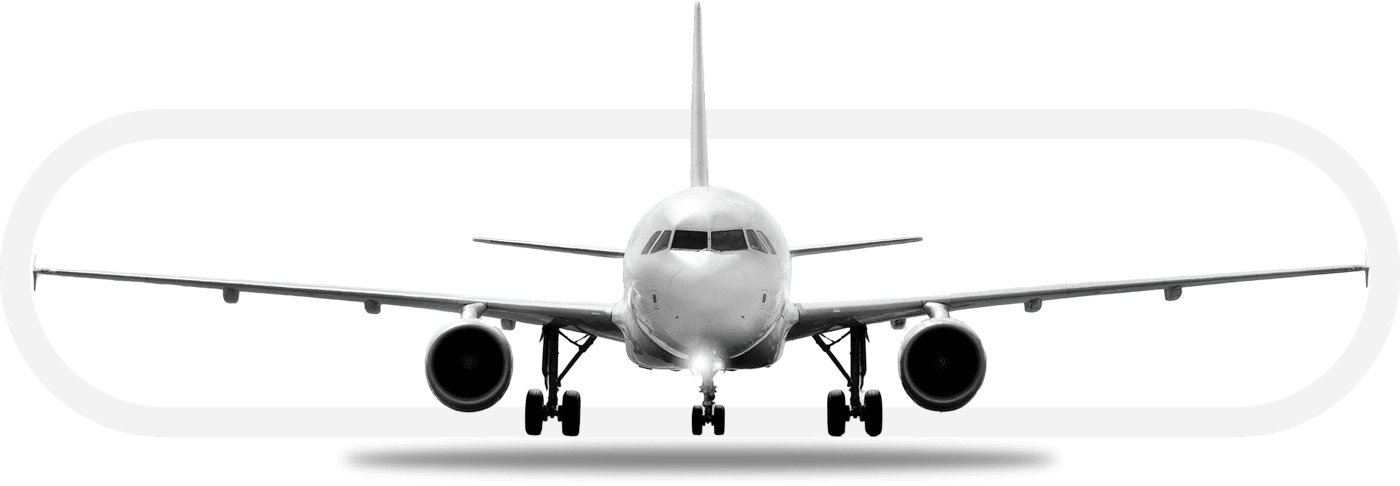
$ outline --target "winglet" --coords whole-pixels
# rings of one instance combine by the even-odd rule
[[[37,280],[40,272],[37,266],[37,254],[34,254],[32,258],[31,270],[32,276],[32,290],[37,292]]]
[[[1369,288],[1369,252],[1367,251],[1364,257],[1364,271],[1363,269],[1364,277],[1364,284],[1366,288]]]
[[[694,17],[693,64],[693,77],[691,119],[691,187],[708,187],[708,167],[706,121],[703,79],[703,68],[701,42],[701,14],[700,3],[696,1]]]

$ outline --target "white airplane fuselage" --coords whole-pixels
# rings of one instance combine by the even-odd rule
[[[731,190],[709,186],[687,188],[659,202],[641,218],[628,241],[623,259],[625,296],[614,311],[613,320],[622,329],[630,360],[642,367],[654,369],[686,369],[703,365],[724,369],[747,369],[769,366],[779,358],[788,328],[796,321],[796,311],[788,302],[791,273],[791,259],[786,239],[773,217],[753,199]],[[742,229],[749,241],[743,249],[725,248],[718,242],[705,249],[687,249],[679,242],[659,251],[645,252],[655,241],[657,232],[672,232],[666,236],[676,238],[677,230],[710,232]]]

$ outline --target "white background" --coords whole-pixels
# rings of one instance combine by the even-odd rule
[[[63,188],[41,226],[39,248],[45,266],[444,291],[475,295],[612,303],[622,296],[618,261],[474,244],[471,235],[621,247],[644,208],[686,184],[685,139],[671,141],[151,141],[118,148],[84,169]],[[795,261],[793,299],[803,302],[906,296],[1024,285],[1356,263],[1365,256],[1358,226],[1341,194],[1312,164],[1285,150],[1257,142],[1041,141],[714,141],[716,182],[766,201],[796,245],[914,234],[929,237],[918,245],[801,258]],[[430,334],[456,315],[395,308],[373,317],[354,304],[251,295],[229,308],[216,291],[44,278],[38,302],[45,330],[69,365],[100,389],[125,400],[150,405],[437,405],[422,380],[422,355]],[[1028,315],[1015,306],[958,313],[986,339],[995,372],[976,404],[999,406],[1060,405],[1092,406],[1251,405],[1272,401],[1308,385],[1337,359],[1356,328],[1365,294],[1362,275],[1350,274],[1189,290],[1189,298],[1169,306],[1157,292],[1055,302],[1042,314]],[[699,399],[689,373],[647,372],[629,363],[619,343],[604,343],[587,356],[565,384],[589,392],[589,405],[687,406]],[[843,382],[815,345],[804,339],[773,369],[723,375],[723,401],[729,406],[821,405],[824,393]],[[880,325],[872,345],[871,385],[891,390],[890,406],[913,406],[896,384],[895,359],[900,335]],[[518,354],[517,383],[504,403],[520,405],[526,389],[539,386],[537,327],[511,333]],[[900,187],[893,179],[932,180],[928,195],[861,197],[859,188]],[[1306,295],[1311,306],[1295,306],[1296,295]]]

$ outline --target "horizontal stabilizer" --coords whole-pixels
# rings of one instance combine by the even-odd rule
[[[898,238],[824,245],[808,246],[794,248],[789,251],[793,257],[815,254],[834,252],[901,244],[923,241],[921,237],[906,237],[904,238]]]
[[[473,238],[473,241],[483,243],[533,249],[585,255],[609,258],[622,258],[624,254],[622,250],[566,245],[506,240],[483,238]]]

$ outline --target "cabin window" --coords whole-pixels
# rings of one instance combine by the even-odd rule
[[[711,249],[718,252],[739,251],[744,250],[748,247],[742,229],[734,229],[732,230],[726,230],[714,231],[710,233],[711,243]]]
[[[645,253],[655,253],[667,249],[671,239],[671,230],[660,231],[660,235],[654,246],[650,248],[651,249]]]
[[[776,248],[762,231],[756,231],[757,234],[763,242],[766,247],[770,249],[770,253],[776,254]]]
[[[708,248],[708,233],[703,231],[683,230],[676,230],[671,245],[671,249],[690,250],[704,250]]]
[[[652,248],[655,243],[660,235],[662,231],[656,231],[651,236],[641,251],[641,255],[642,254],[652,253]]]
[[[754,230],[746,230],[749,247],[753,250],[765,253],[771,253],[756,234]]]

